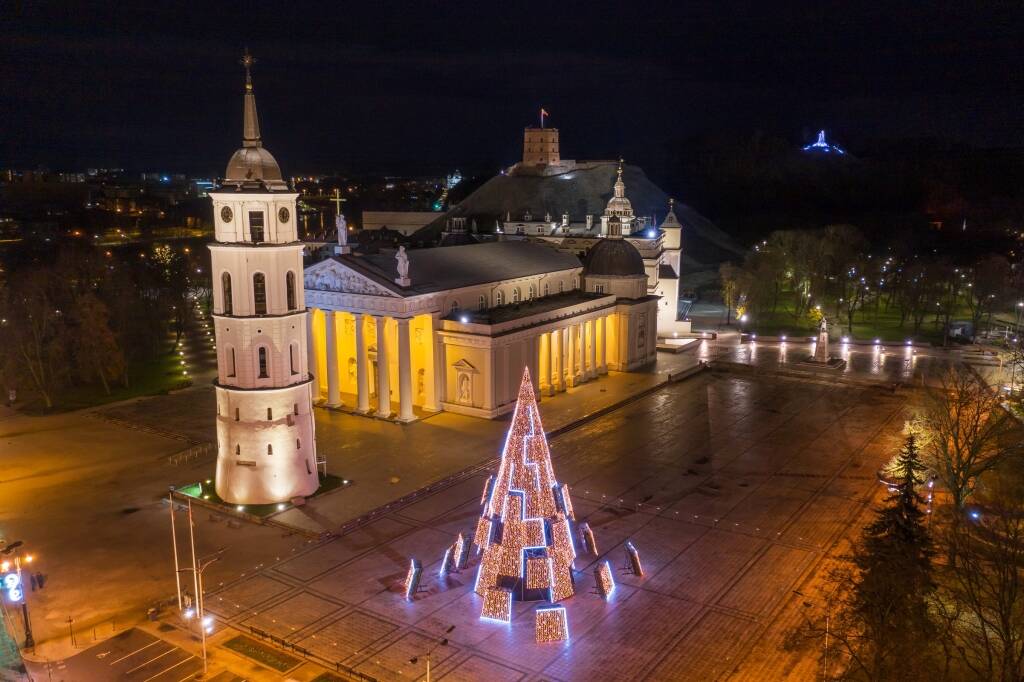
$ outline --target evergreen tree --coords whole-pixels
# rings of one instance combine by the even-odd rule
[[[854,667],[871,679],[909,679],[921,676],[927,667],[928,651],[936,633],[928,608],[929,597],[935,588],[932,565],[933,550],[928,531],[924,524],[924,500],[915,488],[923,481],[920,475],[923,469],[914,436],[910,435],[906,440],[895,465],[895,481],[890,484],[890,492],[874,521],[864,529],[862,539],[851,558],[855,567],[852,587],[846,606],[858,633],[859,644],[853,657]]]

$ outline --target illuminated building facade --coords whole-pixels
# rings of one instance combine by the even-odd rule
[[[629,371],[655,361],[658,299],[648,293],[642,260],[635,250],[584,266],[576,256],[528,241],[504,241],[373,254],[340,254],[305,269],[305,300],[311,308],[309,349],[313,397],[331,407],[344,406],[359,413],[411,421],[420,412],[451,411],[490,419],[512,410],[518,394],[516,381],[524,367],[529,368],[537,392],[550,395],[612,371]]]
[[[251,58],[245,55],[246,79],[244,102],[243,146],[231,157],[221,187],[209,193],[213,205],[216,241],[210,244],[213,288],[213,310],[218,366],[216,389],[218,450],[216,492],[223,500],[235,504],[267,504],[310,495],[319,487],[311,393],[311,377],[307,363],[307,315],[302,284],[303,246],[296,234],[296,193],[290,190],[275,159],[262,145],[250,72]]]

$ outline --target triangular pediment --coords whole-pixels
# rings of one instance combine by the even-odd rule
[[[395,293],[380,285],[369,278],[333,259],[329,259],[306,268],[304,274],[305,286],[306,290],[362,294],[379,296],[396,297]]]
[[[473,365],[463,358],[458,361],[452,365],[454,369],[472,373],[477,373],[478,371]]]

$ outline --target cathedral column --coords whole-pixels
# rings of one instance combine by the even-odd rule
[[[539,392],[546,395],[553,395],[551,376],[551,333],[540,334],[538,346],[539,364],[538,370],[539,378]]]
[[[386,317],[377,315],[376,320],[377,348],[378,401],[377,416],[387,417],[391,415],[390,392],[389,357],[386,335]]]
[[[578,353],[576,363],[579,379],[579,383],[585,382],[588,378],[588,372],[586,362],[587,355],[586,350],[586,327],[585,322],[580,322],[577,326],[577,349]]]
[[[358,312],[355,316],[356,356],[357,366],[357,411],[362,414],[366,414],[369,410],[369,393],[367,359],[364,325],[367,315]]]
[[[409,326],[409,319],[405,318],[396,319],[398,334],[398,343],[399,361],[398,365],[399,373],[399,392],[400,396],[399,415],[399,420],[407,422],[414,420],[411,369]]]
[[[598,346],[597,353],[597,372],[600,374],[607,374],[607,323],[608,319],[605,315],[595,320],[597,327],[597,342]]]
[[[429,321],[429,325],[426,329],[426,341],[427,347],[422,357],[429,358],[429,375],[424,378],[424,400],[423,409],[430,411],[439,411],[438,398],[441,394],[440,385],[440,378],[442,370],[442,364],[440,358],[440,349],[435,331],[435,318],[431,315]]]
[[[556,391],[564,390],[563,382],[562,367],[562,334],[560,329],[556,329],[550,333],[550,344],[552,368],[551,383],[551,391],[553,395]]]
[[[306,324],[307,340],[307,370],[310,377],[310,388],[313,401],[316,402],[320,400],[320,379],[318,375],[318,360],[314,332],[314,321],[315,309],[311,308],[307,310]]]
[[[541,395],[540,386],[539,353],[540,335],[531,337],[526,340],[527,352],[527,366],[529,370],[535,393],[539,401]]]
[[[338,354],[335,310],[325,311],[326,340],[327,378],[328,392],[327,405],[331,407],[337,407],[341,405],[340,381],[338,363]]]
[[[589,339],[589,343],[587,347],[588,357],[588,366],[587,375],[589,379],[596,378],[598,373],[596,361],[597,332],[598,320],[593,318],[589,323],[590,330]]]
[[[577,325],[570,324],[567,331],[568,338],[567,343],[566,388],[576,386],[576,368],[578,356],[577,343]]]

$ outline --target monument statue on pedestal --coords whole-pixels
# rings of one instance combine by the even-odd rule
[[[823,315],[819,327],[818,337],[814,355],[814,362],[827,363],[830,359],[828,348],[828,330],[826,318]]]
[[[338,212],[335,216],[335,222],[337,237],[337,245],[335,248],[335,253],[340,255],[350,253],[352,248],[348,246],[348,231],[346,217],[342,214]]]

